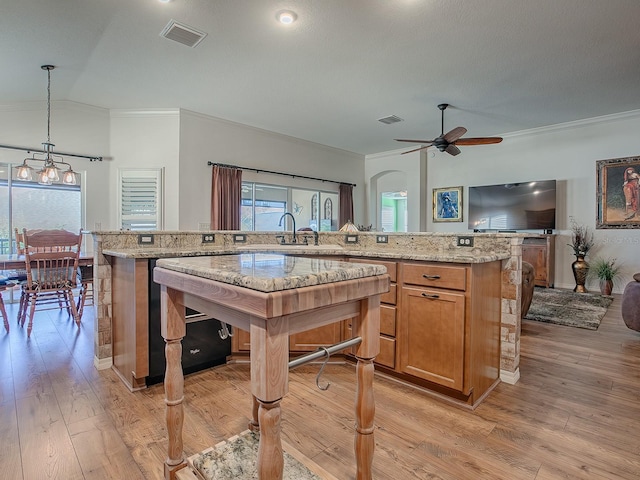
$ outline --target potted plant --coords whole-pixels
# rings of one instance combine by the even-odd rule
[[[601,293],[605,295],[611,295],[614,281],[620,272],[621,266],[617,264],[615,258],[597,258],[591,262],[589,271],[590,275],[599,279]]]
[[[573,250],[576,260],[572,264],[572,269],[576,283],[576,286],[573,291],[583,293],[587,292],[585,285],[590,266],[585,260],[585,257],[594,244],[593,234],[588,227],[577,223],[573,217],[570,217],[572,236],[572,241],[569,245]]]

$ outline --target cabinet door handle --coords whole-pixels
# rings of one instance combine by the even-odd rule
[[[422,274],[423,278],[431,280],[436,280],[441,278],[440,275],[434,275]]]
[[[435,294],[428,294],[424,292],[421,293],[422,297],[433,299],[439,299],[439,295]]]

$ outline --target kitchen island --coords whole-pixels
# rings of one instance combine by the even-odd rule
[[[372,389],[374,370],[373,360],[379,351],[380,295],[389,290],[389,278],[383,266],[264,254],[243,254],[219,256],[160,259],[154,271],[154,280],[161,285],[162,315],[162,334],[166,343],[167,370],[165,375],[166,413],[169,443],[164,478],[175,479],[175,472],[186,465],[182,448],[183,402],[183,374],[181,364],[181,343],[186,331],[185,310],[190,307],[224,320],[234,326],[251,332],[251,390],[257,410],[252,412],[252,425],[260,430],[260,445],[258,453],[258,478],[262,480],[280,480],[283,472],[283,455],[280,434],[280,404],[288,389],[289,350],[288,335],[352,318],[352,333],[361,340],[354,353],[357,359],[356,374],[355,438],[357,480],[370,480],[374,446],[374,402]]]

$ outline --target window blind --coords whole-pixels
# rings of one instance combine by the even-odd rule
[[[162,169],[149,169],[147,170],[120,170],[120,196],[119,221],[122,229],[135,231],[144,230],[162,230]]]

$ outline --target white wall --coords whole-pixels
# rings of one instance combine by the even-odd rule
[[[364,223],[365,213],[364,156],[247,126],[182,110],[180,130],[180,230],[197,230],[200,223],[210,223],[211,166],[207,166],[207,161],[302,175],[357,184],[353,191],[355,223]],[[291,185],[301,188],[313,188],[328,191],[338,191],[338,185],[330,182],[319,182],[283,176],[243,171],[243,180],[256,181],[277,185]]]
[[[101,156],[109,156],[109,110],[71,102],[52,102],[51,119],[51,140],[56,146],[54,151]],[[0,106],[0,143],[16,146],[42,148],[41,143],[47,140],[47,116],[46,103],[39,103]],[[109,182],[110,162],[106,159],[101,162],[91,162],[85,158],[64,157],[65,161],[71,164],[74,171],[81,173],[85,186],[85,192],[90,192],[87,198],[83,221],[83,229],[92,230],[96,223],[108,224],[109,220]],[[25,152],[0,149],[0,160],[15,163],[20,162],[29,155]]]
[[[596,244],[589,256],[615,257],[624,267],[623,276],[613,290],[620,293],[633,274],[640,271],[640,229],[596,229],[596,160],[640,156],[640,111],[504,135],[504,141],[497,145],[461,147],[462,153],[455,157],[429,149],[427,156],[427,182],[423,185],[427,204],[427,231],[448,232],[468,232],[466,213],[468,186],[550,179],[558,180],[556,247],[556,266],[555,283],[557,287],[572,288],[575,284],[570,265],[575,259],[568,244],[571,240],[570,217],[592,229],[595,234]],[[463,223],[433,223],[431,213],[432,204],[431,193],[434,187],[464,186],[463,203]],[[385,154],[379,154],[373,158],[367,157],[365,171],[370,179],[370,163],[376,165]],[[423,212],[416,209],[409,212],[416,223]],[[595,282],[588,284],[590,290],[598,291]],[[408,175],[418,176],[420,171],[414,166],[414,171]]]
[[[117,228],[118,168],[164,168],[164,230],[178,230],[180,201],[179,178],[181,173],[179,169],[180,134],[180,113],[178,109],[168,109],[164,110],[111,110],[111,151],[112,155],[110,180],[110,228]]]
[[[407,191],[407,208],[409,213],[408,224],[408,231],[425,231],[426,221],[426,210],[427,206],[424,197],[424,186],[426,182],[426,155],[422,152],[414,152],[404,155],[400,154],[407,148],[403,149],[366,156],[364,168],[367,187],[367,220],[365,225],[373,225],[373,230],[380,230],[381,211],[380,213],[381,194],[385,189],[390,187],[392,180],[394,189]],[[399,177],[403,177],[407,180],[404,188],[396,182]]]

